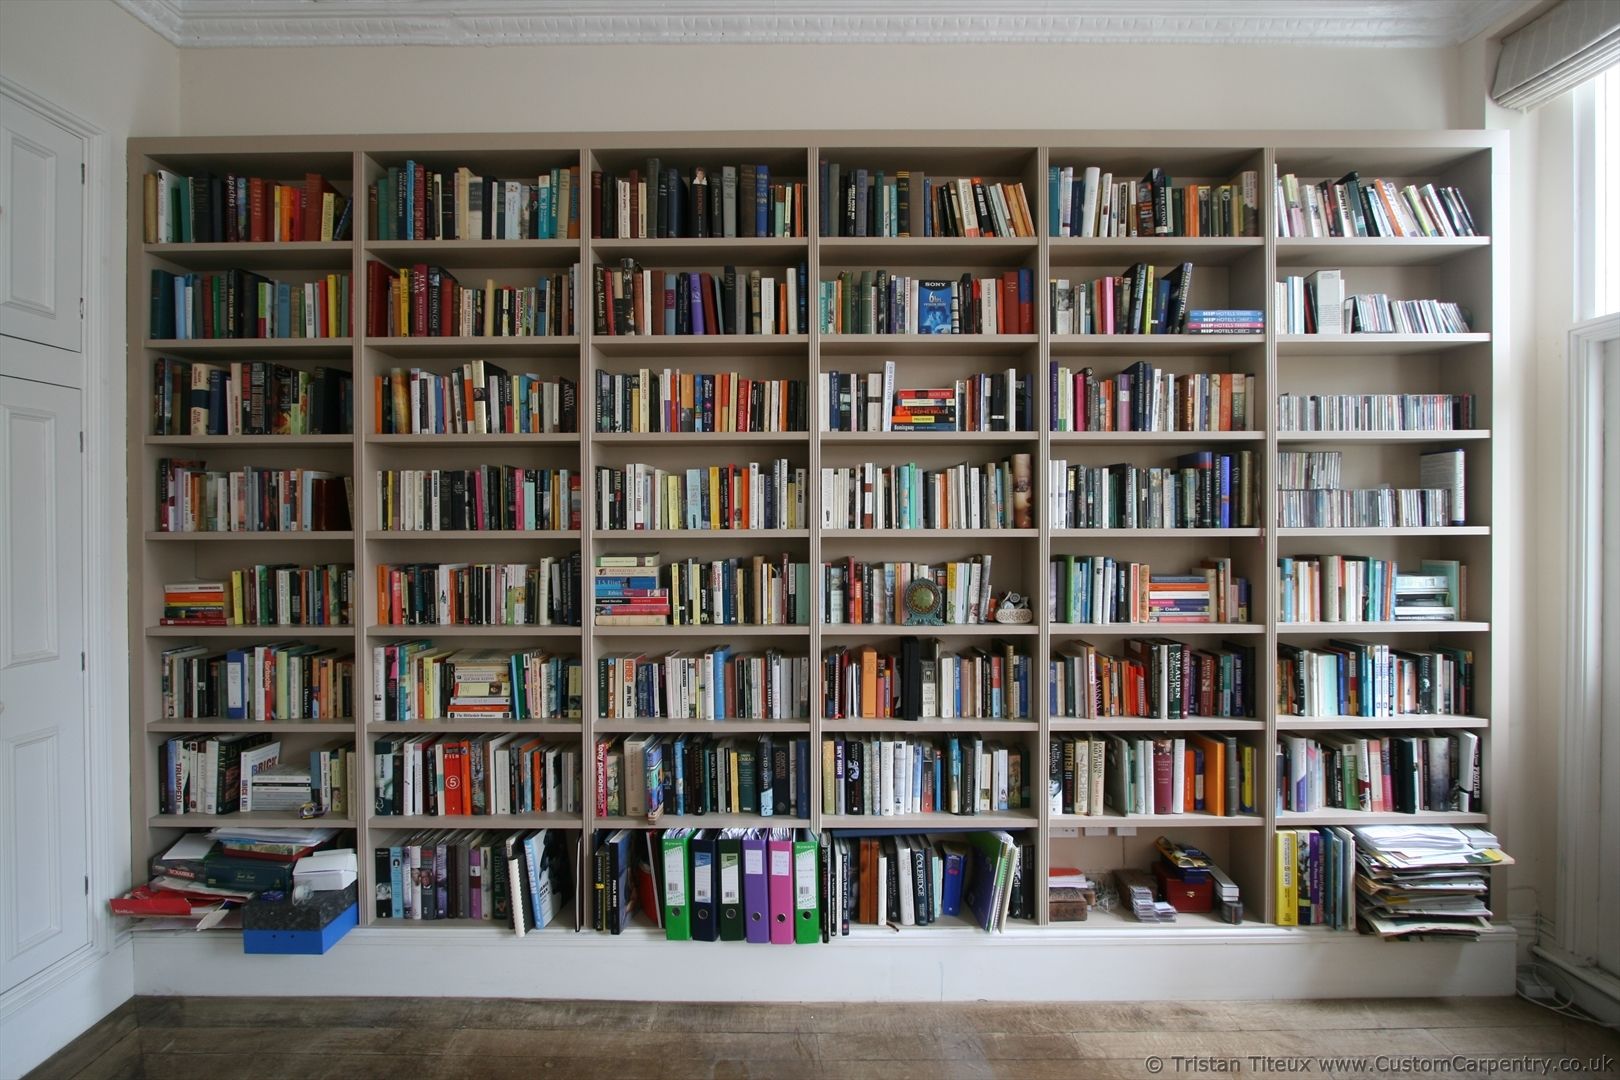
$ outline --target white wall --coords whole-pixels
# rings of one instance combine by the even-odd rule
[[[103,131],[102,176],[92,160],[87,197],[94,200],[103,242],[100,263],[86,268],[95,281],[96,308],[89,312],[91,353],[87,358],[87,425],[93,462],[102,455],[90,478],[93,490],[104,493],[100,530],[114,554],[100,570],[115,579],[105,590],[91,578],[105,599],[90,630],[93,741],[105,757],[105,777],[93,804],[92,897],[115,895],[129,886],[129,794],[125,589],[118,581],[124,533],[125,265],[125,143],[132,134],[174,134],[179,124],[179,51],[106,0],[90,3],[37,0],[5,0],[0,5],[0,75]],[[0,1077],[15,1077],[44,1059],[133,993],[133,951],[105,913],[99,913],[93,949],[0,998]]]
[[[437,131],[682,130],[836,128],[1441,128],[1453,125],[1456,50],[1313,49],[1215,46],[639,46],[207,49],[183,51],[181,121],[184,134]]]

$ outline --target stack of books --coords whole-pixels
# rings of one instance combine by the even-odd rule
[[[1215,335],[1249,335],[1263,333],[1265,326],[1263,310],[1255,309],[1194,309],[1188,311],[1183,332],[1190,334]]]
[[[164,610],[161,625],[200,626],[222,626],[227,624],[225,587],[222,582],[167,583],[164,587]]]
[[[605,555],[596,557],[593,575],[593,601],[597,626],[651,626],[668,624],[671,614],[670,590],[660,584],[660,560],[657,554],[640,555]]]

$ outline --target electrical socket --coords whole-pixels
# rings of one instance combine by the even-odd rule
[[[1519,995],[1533,1002],[1552,1003],[1559,997],[1556,989],[1546,980],[1532,969],[1525,968],[1518,971],[1516,979],[1516,985]]]

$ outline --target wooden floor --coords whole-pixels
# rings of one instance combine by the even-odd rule
[[[135,998],[35,1071],[30,1077],[219,1080],[274,1078],[353,1080],[458,1077],[638,1078],[737,1077],[920,1080],[1209,1076],[1222,1066],[1174,1060],[1203,1055],[1234,1061],[1242,1075],[1542,1077],[1539,1058],[1587,1058],[1585,1073],[1620,1072],[1620,1036],[1514,999],[1376,1000],[1227,1003],[764,1005],[571,1002],[405,998]],[[1328,1056],[1384,1054],[1426,1059],[1421,1072],[1324,1061]],[[1528,1055],[1539,1060],[1493,1071],[1430,1064],[1453,1055],[1475,1058]],[[1250,1055],[1306,1059],[1310,1069],[1265,1068]]]

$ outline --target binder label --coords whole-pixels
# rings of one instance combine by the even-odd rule
[[[784,850],[771,851],[771,875],[776,876],[787,876],[791,870],[790,851]]]
[[[713,898],[712,877],[712,869],[710,864],[706,859],[701,862],[694,860],[692,890],[693,888],[693,902],[697,904],[703,904],[711,902]]]
[[[734,904],[740,902],[740,879],[738,871],[738,860],[735,854],[722,854],[720,858],[720,901],[724,904]]]
[[[798,851],[795,856],[796,868],[796,908],[803,910],[813,910],[816,905],[816,851],[812,849]]]
[[[746,875],[758,875],[764,873],[764,852],[756,848],[744,850],[744,871]]]
[[[685,881],[684,852],[678,848],[665,851],[665,901],[668,906],[684,906],[687,902],[685,892]]]

